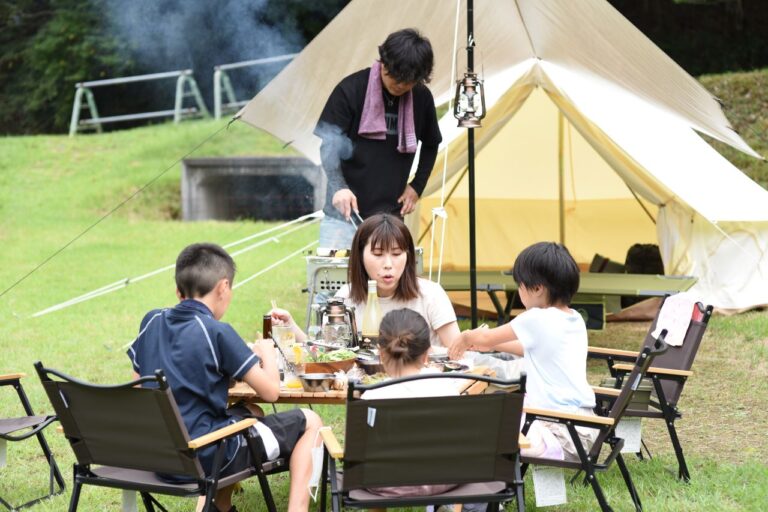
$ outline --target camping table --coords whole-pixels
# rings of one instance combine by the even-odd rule
[[[307,392],[302,389],[292,389],[281,387],[279,398],[273,403],[284,404],[307,404],[342,405],[346,404],[347,390],[333,390],[326,392]],[[269,403],[264,400],[249,386],[244,382],[237,382],[229,391],[229,400],[230,404],[242,401],[248,403]],[[486,382],[468,380],[466,385],[461,388],[460,392],[470,394],[481,393],[487,386]],[[478,366],[468,372],[480,375],[491,375],[493,371],[484,366]]]
[[[275,403],[288,404],[320,404],[343,405],[346,403],[347,390],[334,390],[326,392],[307,392],[302,389],[292,389],[281,387],[280,394]],[[266,403],[249,385],[244,382],[237,382],[229,391],[229,400],[231,404],[240,401],[250,403]]]
[[[588,298],[599,298],[605,305],[606,297],[628,295],[646,297],[662,296],[688,290],[698,279],[692,276],[672,276],[641,274],[582,273],[580,275],[580,285],[574,302]],[[500,271],[477,271],[477,291],[486,291],[497,312],[500,323],[508,321],[514,298],[518,288],[511,274]],[[448,271],[442,272],[440,285],[447,291],[470,291],[468,271]],[[503,307],[497,293],[506,293],[506,303]]]
[[[290,404],[321,404],[342,405],[346,404],[347,391],[309,392],[285,388],[281,388],[280,395],[275,403]],[[240,401],[251,403],[266,403],[250,386],[243,382],[237,382],[229,391],[229,400],[231,404]],[[461,393],[472,394],[480,394],[488,387],[488,383],[480,381],[470,381],[461,389]],[[493,376],[495,372],[484,366],[477,366],[468,373]],[[530,441],[520,432],[519,437],[519,448],[530,448]]]

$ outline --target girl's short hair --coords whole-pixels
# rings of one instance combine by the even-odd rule
[[[384,316],[380,325],[380,332],[378,342],[381,361],[388,374],[398,376],[402,374],[403,368],[420,362],[424,355],[430,348],[430,328],[426,321],[419,313],[407,308],[390,311]]]
[[[513,278],[517,284],[530,288],[542,285],[548,293],[548,300],[551,305],[570,305],[571,300],[579,288],[580,275],[578,266],[568,250],[564,245],[552,242],[539,242],[528,247],[521,252],[516,259],[513,268]]]
[[[407,259],[404,270],[394,294],[394,299],[405,301],[419,297],[414,242],[409,230],[401,219],[391,214],[382,213],[370,216],[359,226],[353,238],[348,271],[348,275],[350,286],[350,297],[355,304],[365,302],[367,295],[367,282],[370,278],[365,269],[363,258],[364,249],[370,243],[372,249],[387,251],[399,249],[407,253]]]

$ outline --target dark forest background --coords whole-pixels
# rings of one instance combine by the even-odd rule
[[[0,0],[0,134],[64,133],[69,126],[75,82],[192,68],[206,102],[212,98],[212,73],[214,65],[298,52],[347,4],[346,0],[67,0]],[[610,0],[611,4],[693,76],[768,67],[768,0]],[[104,88],[95,91],[101,115],[110,115],[172,108],[174,87],[173,80]],[[241,99],[248,98],[265,85],[284,63],[234,71],[230,76]]]

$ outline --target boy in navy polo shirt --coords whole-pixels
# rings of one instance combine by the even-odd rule
[[[230,325],[220,321],[231,302],[235,265],[228,253],[218,245],[201,243],[187,246],[177,258],[175,274],[179,303],[174,308],[150,311],[141,322],[139,335],[128,351],[136,375],[151,375],[157,368],[164,371],[189,434],[193,439],[240,420],[249,413],[242,409],[228,411],[226,407],[230,378],[246,381],[264,400],[273,401],[279,397],[280,383],[274,346],[271,340],[263,340],[251,350]],[[322,422],[313,411],[296,409],[263,417],[254,427],[263,441],[262,457],[267,461],[282,457],[290,460],[291,478],[288,511],[307,511],[309,504],[308,485],[312,470],[311,448]],[[253,465],[244,439],[240,437],[227,445],[227,459],[222,468],[222,477]],[[231,502],[233,485],[219,490],[213,500],[219,511],[237,512]],[[199,457],[205,471],[210,472],[216,448],[211,447],[200,452]]]

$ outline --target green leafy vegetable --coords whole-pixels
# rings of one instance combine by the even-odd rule
[[[341,349],[333,351],[321,353],[316,356],[316,362],[333,362],[345,360],[352,359],[356,358],[356,354],[352,351],[347,349]]]

